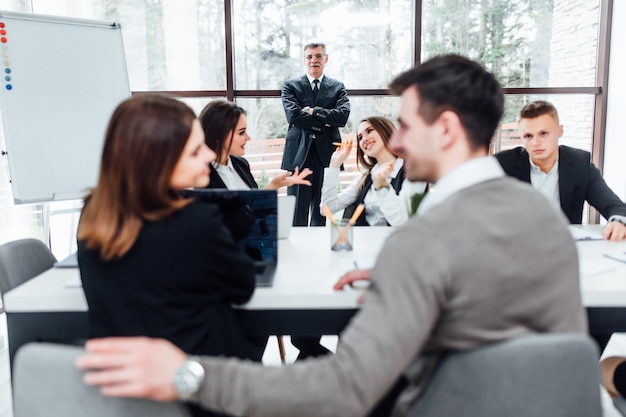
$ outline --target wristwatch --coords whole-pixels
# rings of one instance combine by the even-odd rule
[[[189,356],[187,361],[184,362],[176,371],[173,378],[174,385],[180,400],[187,401],[195,398],[204,379],[205,373],[204,369],[199,362],[197,357]]]

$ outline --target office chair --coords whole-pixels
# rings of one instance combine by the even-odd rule
[[[0,246],[0,295],[2,295],[48,269],[52,267],[56,261],[55,257],[47,246],[41,241],[34,239],[23,239],[6,243]]]
[[[584,334],[544,334],[521,337],[507,341],[449,355],[442,363],[411,414],[415,417],[440,417],[444,416],[467,417],[473,416],[560,417],[602,417],[600,394],[600,373],[597,346]]]
[[[98,388],[85,385],[82,381],[83,372],[75,367],[74,362],[76,357],[83,353],[83,347],[42,343],[29,343],[19,349],[15,359],[13,379],[14,407],[14,417],[21,417],[188,417],[189,413],[184,405],[178,402],[164,403],[147,400],[103,397],[99,392]]]

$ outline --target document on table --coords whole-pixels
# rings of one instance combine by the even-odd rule
[[[569,226],[569,230],[574,240],[579,241],[599,240],[603,240],[603,237],[601,233],[587,230],[574,226]]]
[[[600,360],[603,360],[609,357],[621,356],[626,358],[626,333],[617,332],[612,334],[601,356]]]
[[[608,258],[612,260],[624,263],[626,263],[626,252],[609,252],[604,254],[604,257]]]

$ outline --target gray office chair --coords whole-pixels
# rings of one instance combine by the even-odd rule
[[[0,246],[0,295],[4,295],[5,293],[39,274],[52,267],[56,261],[55,257],[47,246],[41,241],[34,239],[23,239],[6,243]]]
[[[596,345],[587,336],[576,334],[546,334],[523,337],[469,351],[452,354],[443,362],[411,415],[417,417],[472,417],[479,416],[552,417],[601,417],[599,354]]]
[[[188,417],[189,413],[182,403],[162,403],[145,400],[102,397],[97,388],[85,385],[82,381],[83,372],[75,367],[74,361],[77,356],[83,353],[83,347],[42,343],[29,343],[19,349],[15,360],[13,382],[14,406],[14,417],[183,417]]]

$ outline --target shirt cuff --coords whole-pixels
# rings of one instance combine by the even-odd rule
[[[613,215],[609,217],[608,222],[611,222],[616,221],[626,225],[626,216],[617,215]]]

